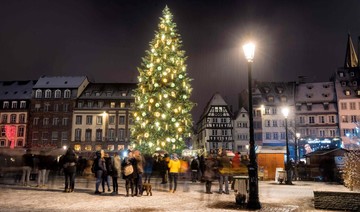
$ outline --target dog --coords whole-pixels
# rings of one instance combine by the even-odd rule
[[[148,197],[150,193],[150,196],[152,196],[152,185],[149,183],[143,183],[142,190],[142,194],[145,190],[147,194]]]

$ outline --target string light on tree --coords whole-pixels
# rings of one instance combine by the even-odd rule
[[[152,153],[157,150],[162,149],[171,152],[181,152],[185,145],[183,137],[188,137],[191,133],[192,118],[190,112],[194,105],[190,100],[192,90],[190,85],[191,80],[187,74],[185,51],[181,50],[182,44],[180,34],[178,34],[176,25],[173,21],[173,16],[168,7],[165,7],[160,18],[160,22],[154,38],[149,45],[149,50],[145,51],[145,55],[142,59],[141,65],[138,68],[139,73],[138,80],[138,86],[135,92],[134,125],[132,131],[132,143],[139,149],[145,153]]]

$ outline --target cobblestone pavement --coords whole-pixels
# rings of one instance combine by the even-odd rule
[[[0,186],[1,190],[0,197],[0,211],[148,211],[146,212],[156,211],[248,211],[244,206],[235,204],[235,196],[232,190],[229,195],[216,193],[219,184],[215,183],[212,188],[213,194],[204,194],[204,183],[192,183],[186,180],[180,180],[176,193],[168,193],[168,185],[162,185],[156,179],[153,183],[153,196],[131,197],[125,197],[124,181],[120,179],[119,195],[114,196],[109,192],[102,193],[101,195],[94,195],[95,182],[93,178],[77,178],[75,192],[71,193],[63,193],[63,179],[57,176],[56,179],[49,182],[48,186],[41,188],[35,187],[36,183],[32,181],[33,185],[24,187],[13,182],[13,180],[0,178]],[[259,181],[259,196],[262,207],[259,211],[281,212],[308,211],[325,211],[313,209],[313,190],[320,189],[328,190],[331,189],[345,189],[341,185],[330,185],[323,183],[315,182],[295,181],[293,185],[281,185],[268,181]]]

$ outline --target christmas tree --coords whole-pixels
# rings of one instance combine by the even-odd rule
[[[151,50],[146,50],[145,55],[142,59],[141,65],[138,68],[139,74],[137,87],[135,91],[134,125],[132,129],[132,147],[140,150],[144,153],[153,153],[157,150],[164,150],[168,152],[175,152],[180,153],[185,147],[185,139],[191,136],[192,118],[190,112],[194,104],[189,100],[192,90],[189,78],[186,71],[186,60],[185,51],[181,50],[182,44],[181,38],[177,31],[176,25],[173,21],[173,16],[168,7],[164,7],[163,14],[158,25],[158,31],[155,31],[155,37],[149,44]]]

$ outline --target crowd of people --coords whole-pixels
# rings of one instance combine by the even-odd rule
[[[95,194],[101,194],[106,192],[110,192],[114,195],[119,194],[119,184],[123,182],[125,186],[125,197],[141,197],[143,193],[143,184],[150,184],[153,177],[159,178],[162,184],[168,184],[169,193],[175,193],[178,188],[178,179],[192,180],[190,182],[203,182],[205,185],[205,193],[212,194],[212,184],[215,180],[219,182],[218,194],[229,194],[231,179],[235,169],[236,170],[242,166],[246,168],[246,160],[238,152],[231,158],[227,156],[226,151],[213,152],[206,155],[201,155],[180,158],[178,154],[162,154],[144,155],[138,150],[127,151],[127,155],[123,157],[118,152],[108,153],[103,150],[96,151],[94,157],[87,160],[80,156],[78,157],[74,149],[68,148],[65,154],[58,157],[52,155],[45,151],[41,151],[37,154],[28,149],[22,157],[22,173],[20,183],[25,186],[29,185],[31,179],[37,182],[37,187],[45,187],[49,180],[49,175],[50,171],[56,175],[63,175],[65,179],[64,192],[69,193],[73,192],[76,188],[75,181],[76,176],[84,176],[84,170],[88,167],[95,179]],[[31,176],[35,173],[37,177]]]

